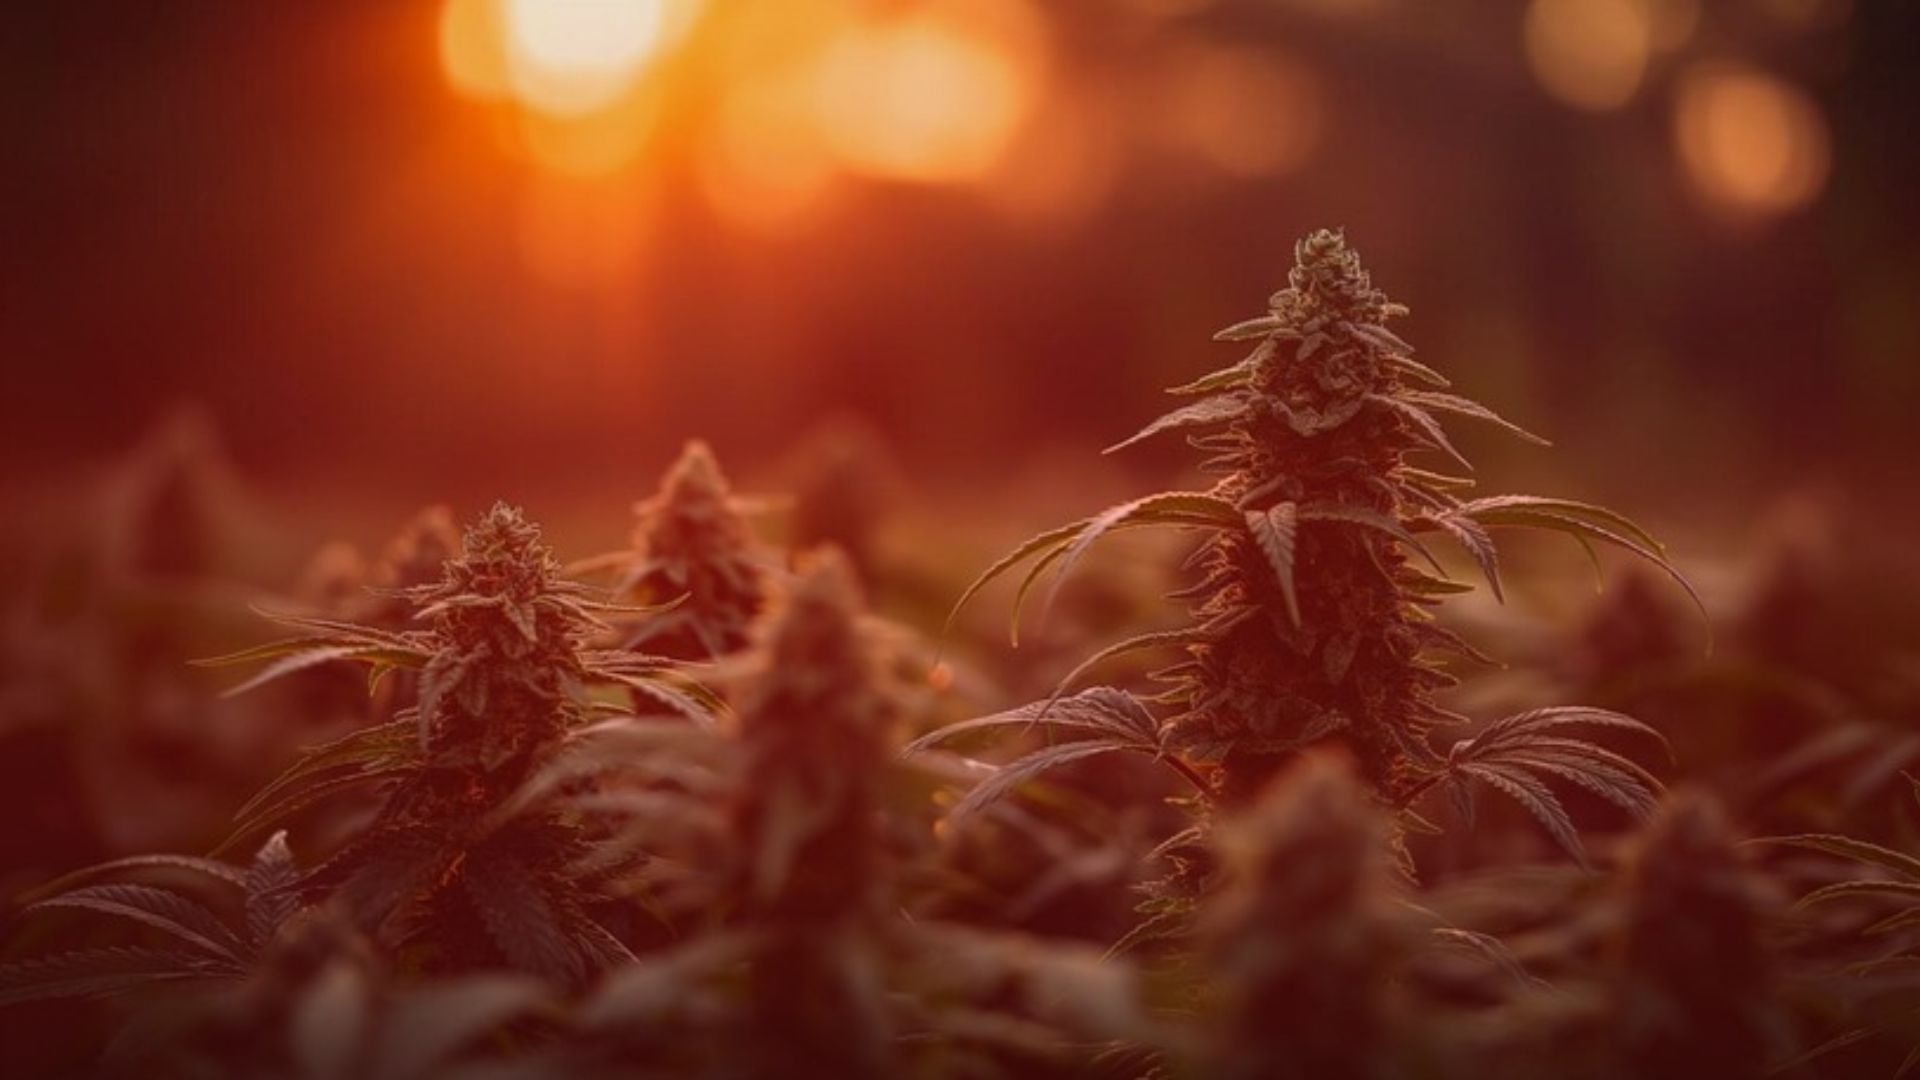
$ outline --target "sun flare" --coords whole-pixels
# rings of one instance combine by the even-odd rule
[[[692,5],[684,0],[449,0],[442,9],[440,36],[442,61],[450,82],[464,93],[482,99],[510,98],[528,109],[562,119],[601,111],[621,103],[688,22]]]
[[[504,10],[510,77],[516,96],[528,105],[552,114],[567,115],[594,111],[618,100],[663,45],[667,13],[665,0],[506,0]]]

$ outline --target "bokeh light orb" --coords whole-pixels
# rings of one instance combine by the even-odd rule
[[[448,0],[442,7],[438,28],[439,48],[443,71],[454,90],[465,96],[482,100],[496,100],[507,97],[512,91],[507,72],[506,37],[503,14],[499,0]]]
[[[929,12],[907,14],[854,28],[839,36],[820,57],[811,88],[811,102],[819,131],[835,157],[853,172],[884,179],[933,182],[975,179],[991,169],[1026,117],[1032,97],[1031,81],[1017,58],[1002,44],[959,20]]]
[[[663,44],[667,13],[665,0],[503,0],[510,77],[517,97],[530,106],[556,115],[589,113],[617,101],[629,88],[638,72]]]
[[[1526,58],[1536,78],[1549,94],[1566,104],[1589,111],[1608,111],[1628,104],[1643,83],[1655,41],[1656,22],[1649,0],[1533,0],[1524,16],[1523,35]]]
[[[1153,86],[1153,124],[1160,138],[1171,147],[1191,154],[1216,170],[1233,177],[1250,178],[1285,175],[1300,169],[1318,145],[1323,125],[1324,98],[1315,72],[1276,50],[1193,43],[1171,53],[1167,72]]]
[[[1769,73],[1742,65],[1709,62],[1688,70],[1678,85],[1673,130],[1677,154],[1687,176],[1698,193],[1717,209],[1744,216],[1776,216],[1809,203],[1825,185],[1830,165],[1830,146],[1827,125],[1818,107],[1804,91]]]

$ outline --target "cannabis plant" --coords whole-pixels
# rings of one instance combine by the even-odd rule
[[[1197,1037],[1173,1044],[1194,1075],[1261,1079],[1473,1075],[1489,1044],[1487,1014],[1544,987],[1498,939],[1450,925],[1425,906],[1390,856],[1393,818],[1340,754],[1318,749],[1301,756],[1251,806],[1237,810],[1209,835],[1221,878],[1199,913],[1189,997],[1198,1013]]]
[[[1844,875],[1821,873],[1823,883],[1804,894],[1795,907],[1808,916],[1841,908],[1848,916],[1838,941],[1829,926],[1819,928],[1820,956],[1828,959],[1850,955],[1863,957],[1839,969],[1816,972],[1818,978],[1834,983],[1845,1015],[1845,1028],[1801,1057],[1811,1059],[1887,1032],[1908,1046],[1898,1072],[1904,1076],[1920,1065],[1920,857],[1891,847],[1837,834],[1806,834],[1766,839],[1766,843],[1786,846],[1840,859],[1851,865]],[[1916,803],[1920,803],[1920,782],[1908,779]]]
[[[155,933],[157,944],[84,949],[0,965],[0,1004],[68,997],[104,997],[158,984],[238,981],[252,974],[277,934],[298,906],[288,888],[297,877],[284,831],[269,839],[244,868],[214,859],[172,855],[134,856],[87,868],[36,890],[44,897],[22,908],[23,917],[44,911],[71,910],[124,919]],[[125,878],[129,874],[170,874],[193,881],[196,889],[231,892],[239,905],[223,904],[179,887],[101,878]],[[241,919],[229,918],[221,909],[237,905]]]
[[[95,1068],[103,1076],[370,1076],[404,1080],[435,1075],[483,1035],[547,1002],[547,992],[537,981],[494,975],[398,988],[385,977],[384,965],[354,928],[330,909],[300,907],[294,887],[299,877],[283,831],[274,835],[245,866],[186,856],[139,856],[84,870],[42,890],[50,894],[25,911],[70,909],[127,920],[147,932],[153,944],[96,947],[0,966],[0,1005],[32,1000],[138,995],[141,1006],[102,1051]],[[101,878],[134,875],[194,881],[196,889]]]
[[[850,416],[827,420],[807,434],[793,455],[792,506],[787,542],[797,551],[830,544],[841,550],[870,578],[874,570],[882,525],[904,486],[893,452],[881,434],[865,421]]]
[[[636,505],[637,520],[630,551],[603,556],[578,564],[580,568],[610,568],[619,575],[613,592],[642,604],[673,605],[630,624],[627,642],[631,647],[683,659],[702,660],[734,653],[748,643],[750,626],[767,599],[765,558],[756,551],[743,510],[707,444],[698,440],[688,442],[655,496]]]
[[[188,408],[162,416],[120,464],[101,495],[100,553],[105,571],[125,577],[121,583],[207,581],[229,575],[245,557],[247,516],[238,479],[209,416]]]
[[[411,622],[413,611],[407,593],[440,580],[447,561],[460,555],[461,535],[449,507],[433,504],[417,512],[388,542],[371,570],[367,590],[362,590],[344,614],[353,621],[396,629],[404,628]]]
[[[1145,753],[1171,764],[1211,804],[1244,806],[1281,767],[1310,747],[1343,747],[1378,798],[1403,809],[1432,787],[1446,785],[1464,802],[1473,785],[1489,786],[1519,801],[1576,855],[1578,836],[1548,780],[1570,783],[1638,813],[1650,806],[1656,784],[1644,769],[1612,750],[1568,734],[1575,727],[1644,729],[1626,717],[1596,709],[1543,710],[1501,720],[1442,754],[1428,741],[1432,729],[1465,721],[1436,703],[1434,693],[1454,681],[1439,661],[1449,654],[1480,658],[1473,647],[1434,621],[1433,607],[1461,590],[1421,539],[1434,533],[1462,544],[1498,597],[1501,587],[1491,527],[1528,526],[1622,547],[1678,577],[1655,539],[1622,515],[1583,502],[1535,496],[1468,497],[1471,480],[1413,464],[1434,454],[1467,468],[1440,423],[1446,414],[1477,419],[1540,442],[1475,402],[1445,391],[1447,378],[1412,358],[1412,348],[1386,326],[1406,310],[1377,290],[1340,232],[1320,231],[1298,243],[1288,287],[1271,296],[1268,313],[1223,330],[1219,339],[1257,343],[1243,360],[1171,391],[1194,399],[1112,449],[1170,431],[1185,431],[1218,481],[1204,489],[1154,493],[1034,537],[990,568],[960,599],[1026,562],[1019,600],[1051,569],[1063,578],[1098,539],[1117,531],[1157,527],[1189,530],[1200,537],[1187,564],[1195,580],[1172,596],[1190,604],[1187,627],[1138,635],[1104,649],[1068,677],[1067,684],[1101,661],[1138,650],[1179,650],[1182,659],[1154,675],[1169,688],[1138,703],[1120,691],[1095,691],[951,728],[939,739],[980,727],[1044,724],[1073,738],[1005,768],[983,791],[996,795],[1050,766],[1112,750]]]
[[[892,1034],[876,924],[887,918],[890,890],[879,784],[892,752],[898,704],[881,686],[873,647],[858,628],[859,602],[849,567],[836,558],[825,558],[803,576],[766,632],[762,675],[748,688],[738,709],[745,778],[729,811],[740,857],[738,894],[744,917],[768,933],[754,965],[750,996],[754,1024],[774,1056],[816,1062],[826,1076],[887,1076]],[[782,1060],[766,1060],[759,1068],[779,1072]]]
[[[406,591],[439,581],[445,562],[460,552],[460,533],[447,506],[434,505],[417,512],[390,540],[376,562],[369,568],[354,546],[343,543],[327,544],[309,563],[294,594],[302,609],[333,619],[399,632],[411,626],[413,610]],[[325,722],[350,711],[361,719],[384,718],[415,703],[416,679],[413,671],[401,670],[383,679],[374,695],[367,694],[363,679],[348,669],[324,666],[300,673],[303,711]]]
[[[1763,934],[1765,891],[1717,803],[1701,792],[1681,791],[1670,797],[1636,842],[1626,868],[1625,924],[1616,962],[1615,1003],[1608,1036],[1621,1050],[1620,1074],[1659,1080],[1678,1080],[1705,1075],[1758,1078],[1784,1056],[1789,1036]]]
[[[929,846],[907,834],[927,824],[889,796],[899,788],[896,733],[903,707],[883,633],[876,635],[845,557],[826,551],[804,559],[793,585],[762,621],[725,738],[734,750],[725,789],[716,796],[728,840],[721,854],[722,888],[710,905],[725,921],[612,977],[575,1015],[579,1035],[556,1069],[564,1075],[603,1075],[636,1068],[731,1075],[903,1076],[995,1075],[1021,1063],[1070,1056],[1065,1032],[1112,1034],[1137,1019],[1127,970],[1099,963],[1095,952],[901,916],[909,901],[910,860]],[[678,724],[683,742],[700,737]]]
[[[248,651],[227,660],[280,657],[246,686],[256,685],[320,663],[348,660],[369,664],[375,680],[396,669],[418,672],[418,704],[385,723],[363,729],[311,752],[241,808],[234,835],[239,839],[289,819],[317,801],[351,788],[376,787],[383,798],[373,819],[337,853],[302,873],[293,889],[305,902],[337,902],[385,945],[434,970],[496,963],[569,982],[628,957],[628,950],[588,912],[599,897],[571,868],[589,845],[585,833],[557,808],[522,793],[530,778],[596,716],[626,710],[588,697],[589,686],[621,688],[705,723],[710,712],[697,687],[673,678],[663,660],[623,650],[594,650],[586,642],[607,630],[598,613],[628,611],[563,578],[539,531],[515,510],[499,504],[465,534],[460,556],[446,562],[440,580],[401,591],[423,629],[400,631],[318,618],[284,617],[307,635]]]
[[[1390,986],[1379,975],[1397,966],[1408,943],[1396,929],[1384,820],[1366,793],[1337,762],[1315,755],[1301,760],[1255,807],[1220,828],[1217,837],[1225,884],[1207,906],[1202,935],[1213,985],[1213,1027],[1207,1075],[1266,1080],[1288,1077],[1353,1077],[1375,1074],[1395,1047]]]
[[[248,782],[254,764],[279,736],[244,707],[219,703],[213,681],[184,662],[232,640],[242,573],[260,570],[260,533],[209,425],[193,414],[181,414],[158,426],[99,482],[74,488],[72,510],[14,531],[17,544],[0,575],[0,753],[13,767],[11,793],[31,817],[48,816],[45,830],[21,822],[0,845],[0,876],[36,880],[77,862],[199,838],[225,809],[227,785]],[[58,829],[69,843],[51,843]]]

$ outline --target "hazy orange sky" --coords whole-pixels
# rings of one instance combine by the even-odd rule
[[[1386,287],[1414,308],[1407,336],[1483,397],[1557,435],[1572,466],[1626,483],[1765,484],[1779,470],[1848,479],[1908,445],[1906,413],[1917,383],[1915,149],[1906,138],[1914,7],[1900,3],[1517,0],[1446,17],[1394,0],[725,5],[646,0],[600,24],[578,26],[535,3],[455,2],[227,8],[32,5],[9,14],[5,286],[0,301],[10,467],[39,474],[119,450],[172,401],[205,402],[250,470],[305,483],[449,491],[537,481],[584,457],[658,462],[687,435],[709,435],[731,459],[769,461],[827,413],[867,414],[933,485],[990,480],[1019,440],[1097,448],[1156,405],[1157,388],[1221,358],[1208,333],[1259,308],[1304,229],[1343,223]]]

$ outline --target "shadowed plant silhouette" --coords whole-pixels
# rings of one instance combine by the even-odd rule
[[[1399,966],[1409,944],[1394,907],[1386,819],[1371,797],[1342,764],[1323,755],[1309,755],[1275,781],[1266,796],[1216,831],[1224,882],[1201,916],[1201,950],[1213,981],[1212,1022],[1204,1075],[1263,1080],[1377,1076],[1400,1044],[1393,1030],[1393,989],[1381,975]]]
[[[674,605],[623,624],[629,646],[685,660],[702,660],[732,654],[748,644],[751,625],[767,600],[767,558],[757,551],[744,514],[745,504],[735,496],[707,443],[690,440],[666,474],[656,495],[636,505],[637,520],[630,551],[610,553],[574,564],[577,570],[608,570],[617,574],[614,595],[641,603]]]
[[[729,810],[740,861],[736,886],[743,919],[765,933],[750,979],[750,1011],[773,1056],[758,1065],[776,1072],[795,1059],[815,1062],[827,1076],[888,1076],[893,1022],[885,997],[883,938],[875,931],[889,916],[890,885],[880,785],[893,750],[900,706],[880,684],[882,670],[873,641],[859,629],[860,599],[850,568],[837,554],[817,557],[767,626],[760,673],[746,689],[738,711],[743,780]]]
[[[1450,925],[1422,905],[1392,858],[1393,817],[1338,751],[1315,750],[1291,763],[1252,805],[1236,810],[1209,834],[1220,885],[1204,900],[1196,924],[1191,966],[1171,969],[1191,981],[1189,997],[1199,1003],[1198,1026],[1174,1056],[1195,1076],[1258,1079],[1468,1075],[1485,1036],[1476,1030],[1493,1007],[1545,988],[1499,940]]]
[[[387,544],[380,557],[370,569],[352,544],[327,544],[309,563],[294,594],[304,609],[332,619],[399,632],[410,627],[414,610],[406,591],[439,581],[445,562],[460,553],[460,534],[448,507],[434,504],[416,513]],[[310,690],[295,704],[318,719],[327,722],[348,711],[363,722],[392,716],[398,710],[416,704],[415,672],[403,669],[385,676],[374,694],[366,693],[363,679],[350,669],[322,666],[300,674],[301,688]]]
[[[1791,847],[1841,859],[1856,866],[1860,873],[1833,881],[1831,874],[1822,874],[1825,883],[1805,893],[1795,905],[1807,915],[1835,907],[1849,907],[1866,913],[1865,922],[1852,922],[1853,936],[1868,949],[1866,957],[1846,965],[1837,973],[1837,996],[1845,1006],[1846,1027],[1804,1054],[1800,1060],[1811,1060],[1885,1033],[1909,1046],[1897,1072],[1904,1076],[1920,1065],[1920,916],[1920,857],[1872,842],[1835,834],[1809,834],[1759,839],[1753,843]],[[1859,953],[1827,940],[1817,956],[1828,957]],[[1920,781],[1908,779],[1914,799],[1920,804]],[[1819,978],[1835,979],[1835,971],[1818,971]]]
[[[368,583],[372,588],[363,592],[357,603],[348,605],[345,615],[354,621],[397,629],[407,627],[415,613],[406,593],[441,580],[446,562],[461,554],[462,536],[449,507],[434,504],[419,511],[390,540],[373,566]]]
[[[1718,802],[1700,791],[1673,792],[1634,843],[1625,868],[1624,924],[1618,953],[1609,1041],[1620,1048],[1622,1075],[1669,1080],[1704,1076],[1757,1079],[1785,1056],[1793,1037],[1780,1003],[1764,936],[1766,890],[1762,878],[1749,864]]]
[[[793,493],[788,533],[790,546],[797,551],[828,545],[841,549],[870,582],[876,569],[882,527],[906,487],[893,450],[881,433],[865,420],[847,415],[826,420],[807,433],[792,456],[790,489]]]
[[[214,859],[172,855],[133,856],[77,871],[35,891],[44,898],[26,905],[21,914],[68,909],[127,920],[156,933],[157,945],[107,947],[61,953],[0,966],[0,1003],[66,997],[101,997],[164,983],[229,982],[247,977],[261,960],[279,930],[300,905],[289,889],[297,875],[284,831],[273,834],[245,868]],[[98,879],[131,875],[167,875],[192,880],[198,890],[228,891],[239,896],[239,920],[222,913],[222,906],[177,887]]]
[[[118,466],[101,496],[99,544],[104,570],[123,577],[122,584],[211,580],[216,568],[229,569],[249,547],[249,513],[238,476],[210,416],[194,408],[172,410],[157,422]]]
[[[1154,493],[1032,538],[987,570],[961,597],[962,606],[986,583],[1026,563],[1014,611],[1050,569],[1058,585],[1096,540],[1113,532],[1169,527],[1201,534],[1187,565],[1198,577],[1171,597],[1191,604],[1188,627],[1142,634],[1103,649],[1068,676],[1052,701],[950,727],[916,744],[917,750],[978,729],[1040,726],[1067,738],[1007,765],[960,805],[968,812],[1056,765],[1115,750],[1152,755],[1188,778],[1201,805],[1244,806],[1286,762],[1311,746],[1341,747],[1379,799],[1403,811],[1433,787],[1488,786],[1520,802],[1570,853],[1582,858],[1578,835],[1548,780],[1568,784],[1642,814],[1658,786],[1646,771],[1615,751],[1567,733],[1578,726],[1651,731],[1635,720],[1598,709],[1543,710],[1507,718],[1442,754],[1429,744],[1432,729],[1467,721],[1436,704],[1434,693],[1456,681],[1440,664],[1447,654],[1484,660],[1465,640],[1434,622],[1433,607],[1468,586],[1452,580],[1423,543],[1423,534],[1441,534],[1465,547],[1497,597],[1501,588],[1491,527],[1529,526],[1624,548],[1681,580],[1655,539],[1621,514],[1574,500],[1516,495],[1469,498],[1470,479],[1414,466],[1411,457],[1435,453],[1467,468],[1440,424],[1442,414],[1473,418],[1540,442],[1477,403],[1442,390],[1449,383],[1385,325],[1406,310],[1379,292],[1340,232],[1320,231],[1298,243],[1288,287],[1271,296],[1268,313],[1221,331],[1221,340],[1257,342],[1246,359],[1171,391],[1194,399],[1114,448],[1177,429],[1207,456],[1200,468],[1221,478],[1205,490]],[[1169,688],[1142,700],[1109,688],[1059,696],[1101,661],[1141,650],[1179,651],[1183,658],[1152,676]],[[1198,839],[1194,831],[1170,841],[1170,853]]]
[[[897,731],[903,707],[884,635],[865,614],[853,572],[844,557],[831,550],[810,555],[760,626],[749,673],[737,691],[729,787],[718,799],[729,839],[720,855],[720,890],[711,907],[726,913],[725,924],[618,973],[575,1016],[581,1037],[555,1059],[557,1073],[599,1075],[640,1067],[668,1070],[705,1069],[727,1075],[896,1076],[1004,1075],[1039,1061],[1063,1067],[1074,1059],[1067,1033],[1110,1041],[1140,1022],[1129,970],[1100,962],[1097,950],[904,917],[910,860],[929,844],[903,841],[903,832],[926,821],[896,806]],[[662,1038],[663,1023],[700,1038]]]
[[[43,888],[47,896],[25,911],[69,909],[126,920],[144,930],[154,943],[91,948],[0,966],[0,1002],[137,995],[143,1004],[101,1051],[94,1075],[113,1077],[192,1077],[213,1075],[418,1078],[440,1075],[459,1053],[507,1021],[546,1004],[549,991],[536,980],[498,975],[470,977],[459,982],[392,986],[381,959],[353,926],[332,909],[301,907],[295,890],[299,874],[282,831],[274,835],[245,867],[187,856],[136,856],[84,870]],[[108,876],[192,879],[197,889],[97,879]]]

